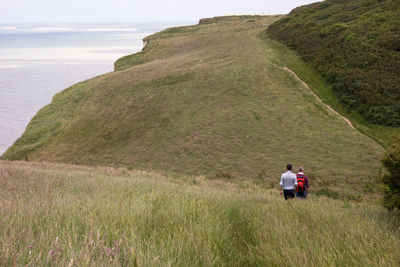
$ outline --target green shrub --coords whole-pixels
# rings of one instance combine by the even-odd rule
[[[328,188],[324,188],[314,191],[314,194],[318,196],[320,196],[324,195],[330,198],[335,199],[340,199],[340,194],[337,192]]]
[[[384,206],[390,210],[392,210],[396,208],[400,209],[400,135],[394,138],[393,143],[382,162],[387,171],[383,178],[383,183],[385,184],[384,199]]]

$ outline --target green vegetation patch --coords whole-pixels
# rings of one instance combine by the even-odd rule
[[[341,1],[327,0],[322,2],[296,8],[285,18],[271,25],[266,32],[270,36],[283,42],[290,47],[294,49],[321,74],[332,86],[341,103],[347,107],[349,111],[354,111],[360,114],[370,123],[396,127],[400,126],[400,93],[399,89],[400,79],[400,26],[400,2],[396,0],[361,0]]]

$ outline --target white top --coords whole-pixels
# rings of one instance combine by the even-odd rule
[[[286,171],[288,172],[283,173],[281,177],[280,184],[280,186],[282,186],[284,190],[294,190],[297,185],[297,176],[293,173],[290,171]]]

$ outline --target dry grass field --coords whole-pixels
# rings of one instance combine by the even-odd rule
[[[399,266],[400,222],[396,214],[390,214],[380,206],[364,202],[356,203],[312,195],[310,200],[284,201],[278,191],[248,180],[211,180],[196,176],[171,177],[152,172],[131,171],[107,167],[89,167],[60,164],[13,162],[0,161],[0,266],[259,266],[292,266],[296,265],[315,266]]]

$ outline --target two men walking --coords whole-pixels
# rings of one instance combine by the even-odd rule
[[[299,172],[297,175],[292,172],[292,165],[288,164],[286,169],[288,170],[286,172],[282,174],[280,182],[281,190],[281,196],[283,192],[283,194],[286,200],[291,199],[295,197],[295,191],[296,193],[296,197],[301,198],[305,198],[307,197],[307,193],[309,186],[309,182],[308,177],[304,175],[304,169],[303,167],[299,167]]]

